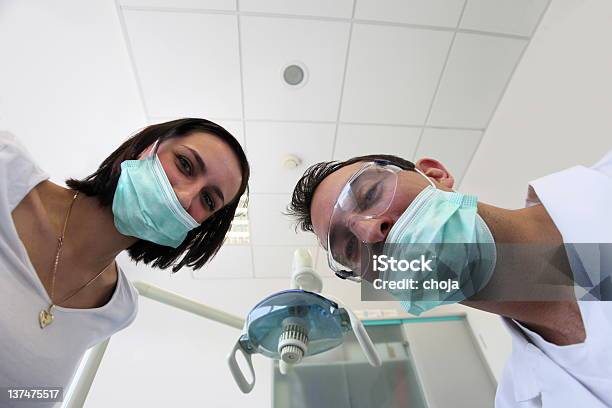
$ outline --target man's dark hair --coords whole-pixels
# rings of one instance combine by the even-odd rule
[[[357,162],[365,162],[379,160],[385,161],[395,165],[405,170],[414,171],[415,166],[412,162],[396,156],[383,154],[368,155],[356,157],[343,161],[320,162],[309,167],[297,183],[294,189],[291,201],[285,214],[296,218],[296,230],[309,231],[314,233],[311,216],[311,208],[312,200],[315,190],[322,181],[326,177],[339,169]]]
[[[66,180],[67,186],[88,196],[96,197],[101,206],[106,207],[112,206],[115,192],[121,171],[120,165],[123,161],[137,159],[141,152],[157,140],[162,141],[174,138],[187,136],[195,132],[203,132],[219,138],[227,143],[237,158],[241,168],[241,184],[236,197],[203,222],[200,226],[188,232],[185,240],[176,248],[161,245],[140,239],[127,249],[130,258],[136,262],[142,261],[146,264],[153,262],[151,266],[165,269],[172,265],[172,272],[176,272],[185,265],[198,269],[208,262],[219,250],[230,227],[241,197],[246,192],[248,197],[248,182],[250,174],[250,167],[241,145],[226,129],[206,119],[194,118],[185,118],[148,126],[128,139],[105,159],[96,172],[81,180],[71,179]],[[177,259],[185,252],[185,256],[177,263]]]

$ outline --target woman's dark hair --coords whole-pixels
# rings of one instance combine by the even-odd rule
[[[405,170],[414,171],[415,167],[414,163],[396,156],[383,154],[373,154],[371,155],[359,156],[343,161],[320,162],[310,166],[299,180],[296,185],[293,192],[291,202],[288,206],[285,215],[291,216],[296,219],[296,230],[309,231],[314,233],[311,216],[311,206],[314,193],[319,184],[329,175],[339,169],[357,162],[366,162],[378,160],[385,161],[395,165]]]
[[[67,186],[88,196],[96,197],[102,207],[112,206],[115,191],[121,171],[120,165],[123,161],[137,159],[141,152],[157,140],[162,141],[177,137],[187,136],[195,132],[204,132],[215,136],[227,143],[238,159],[241,169],[241,185],[235,198],[208,218],[198,227],[188,232],[186,239],[176,248],[164,246],[141,239],[128,248],[128,253],[131,259],[137,262],[142,261],[146,264],[153,262],[151,266],[165,269],[172,265],[172,271],[176,272],[185,265],[198,269],[208,262],[219,250],[230,227],[241,197],[245,192],[248,197],[248,182],[250,174],[250,167],[241,145],[226,129],[206,119],[194,118],[185,118],[148,126],[128,139],[104,160],[96,172],[82,180],[70,179],[66,180]],[[186,255],[177,263],[177,259],[186,251]]]

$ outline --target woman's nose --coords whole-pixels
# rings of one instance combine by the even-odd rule
[[[189,186],[182,186],[180,187],[174,187],[175,193],[182,207],[186,210],[190,208],[194,198],[197,198],[199,194],[199,188],[197,191],[195,187]]]
[[[190,207],[191,203],[191,200],[188,195],[183,191],[178,190],[180,191],[175,190],[176,195],[182,207],[186,210]]]
[[[388,234],[391,227],[391,220],[383,217],[376,217],[378,218],[366,219],[367,218],[356,219],[351,225],[351,229],[353,233],[361,242],[372,243],[384,242]]]

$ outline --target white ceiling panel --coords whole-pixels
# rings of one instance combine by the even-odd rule
[[[463,33],[458,33],[455,41],[428,121],[428,125],[439,126],[477,128],[485,128],[499,100],[527,42],[527,40]]]
[[[253,277],[251,247],[248,245],[224,245],[210,262],[202,268],[198,270],[191,270],[194,279],[241,278],[249,278]]]
[[[237,20],[236,16],[147,11],[137,11],[125,10],[124,14],[129,38],[138,76],[141,84],[148,115],[152,117],[173,117],[190,115],[207,117],[238,118],[242,116],[241,102]]]
[[[246,119],[301,120],[328,121],[336,120],[338,109],[345,56],[350,26],[348,22],[336,22],[256,17],[240,17],[241,29],[244,84],[245,112]],[[283,80],[283,70],[286,66],[297,62],[305,67],[306,78],[304,83],[297,86],[288,85]]]
[[[162,7],[187,9],[224,10],[236,10],[236,0],[119,0],[119,4],[124,6],[145,7]]]
[[[482,131],[446,129],[425,129],[415,157],[415,161],[425,157],[435,159],[441,162],[452,175],[455,179],[456,185],[460,182],[470,162],[474,152],[477,148],[482,135]]]
[[[465,12],[461,22],[461,28],[526,36],[531,36],[542,14],[545,10],[550,0],[468,0]]]
[[[261,245],[271,245],[304,246],[310,247],[318,245],[314,234],[297,231],[296,233],[293,219],[283,214],[291,199],[291,194],[251,194],[249,200],[249,215],[251,242],[254,246]]]
[[[395,22],[413,24],[438,26],[455,28],[459,20],[463,6],[465,0],[358,0],[355,12],[355,19],[362,19]]]
[[[250,184],[253,193],[291,193],[295,184],[307,167],[317,162],[331,159],[335,128],[335,124],[290,123],[268,122],[246,122],[247,134],[248,156],[252,166],[252,177]],[[295,168],[287,169],[283,167],[283,159],[289,154],[298,155],[302,164]]]
[[[451,32],[362,24],[354,24],[344,90],[341,118],[343,122],[423,125],[435,90],[452,37]]]
[[[284,246],[254,246],[253,251],[254,263],[255,267],[254,274],[255,278],[268,278],[273,277],[290,278],[292,271],[293,254],[296,249],[301,248],[305,248],[310,251],[314,262],[316,258],[316,247]]]
[[[342,160],[357,156],[380,153],[383,154],[391,154],[405,158],[412,159],[422,128],[395,126],[369,125],[357,125],[341,124],[339,126],[334,155],[334,160]]]
[[[240,11],[262,12],[288,14],[295,15],[321,16],[328,17],[350,18],[352,14],[353,0],[310,0],[306,1],[302,0],[239,0]]]

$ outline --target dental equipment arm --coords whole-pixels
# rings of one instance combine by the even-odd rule
[[[218,309],[207,306],[201,303],[187,298],[172,292],[141,281],[132,282],[138,290],[139,294],[149,298],[168,305],[206,318],[238,329],[242,329],[244,325],[245,320],[238,316],[233,315]]]

